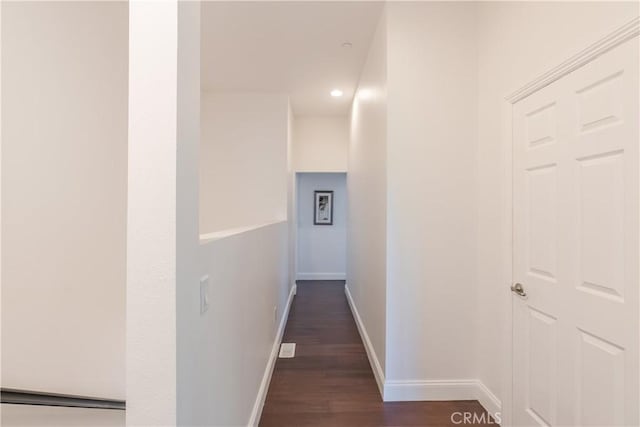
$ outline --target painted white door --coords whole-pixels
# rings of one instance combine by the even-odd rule
[[[639,273],[639,177],[638,40],[634,38],[515,104],[513,111],[513,194],[514,282],[522,284],[526,296],[513,295],[513,420],[515,425],[584,426],[639,425]]]

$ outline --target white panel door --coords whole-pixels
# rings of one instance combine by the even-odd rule
[[[513,419],[515,425],[582,426],[639,425],[639,415],[639,274],[639,179],[638,40],[634,38],[514,105],[513,125],[514,181],[513,196],[514,282],[521,284],[526,296],[513,293]]]

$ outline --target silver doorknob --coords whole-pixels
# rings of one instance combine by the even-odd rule
[[[511,291],[522,297],[526,297],[527,294],[526,293],[522,284],[520,283],[516,283],[511,286]]]

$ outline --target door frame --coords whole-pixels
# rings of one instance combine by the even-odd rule
[[[513,106],[521,100],[542,89],[618,46],[640,35],[640,17],[636,17],[558,65],[504,97],[501,112],[504,169],[503,173],[504,215],[502,246],[503,250],[504,268],[502,272],[503,302],[503,325],[502,329],[503,339],[502,353],[504,356],[502,378],[502,426],[512,426],[513,401],[513,299],[510,287],[513,282],[513,146]]]

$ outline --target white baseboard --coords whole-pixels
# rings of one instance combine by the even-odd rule
[[[384,401],[385,379],[384,374],[374,349],[367,332],[350,293],[348,286],[345,284],[345,293],[354,318],[363,343],[379,389],[380,393]]]
[[[476,379],[463,379],[459,380],[428,380],[386,381],[384,388],[384,401],[426,401],[461,400],[478,400],[488,413],[494,414],[501,411],[501,402],[482,382]]]
[[[258,425],[266,398],[270,382],[277,358],[292,301],[297,290],[297,286],[293,284],[290,289],[288,298],[284,312],[281,317],[280,323],[275,337],[270,356],[268,360],[259,390],[249,419],[248,426],[251,427],[255,427]]]
[[[346,273],[296,273],[297,280],[346,280]]]
[[[399,381],[387,380],[384,389],[384,401],[431,401],[454,400],[475,400],[477,397],[477,381],[472,379],[463,379],[461,380],[411,380]]]
[[[501,401],[485,384],[478,380],[477,383],[477,394],[476,398],[485,409],[485,410],[491,414],[502,413],[502,405]]]
[[[495,414],[501,412],[501,401],[479,379],[433,380],[413,380],[401,381],[385,380],[384,374],[359,313],[350,293],[348,285],[345,285],[345,293],[358,329],[366,350],[375,378],[384,401],[428,401],[457,400],[478,400],[483,407],[491,414]]]

